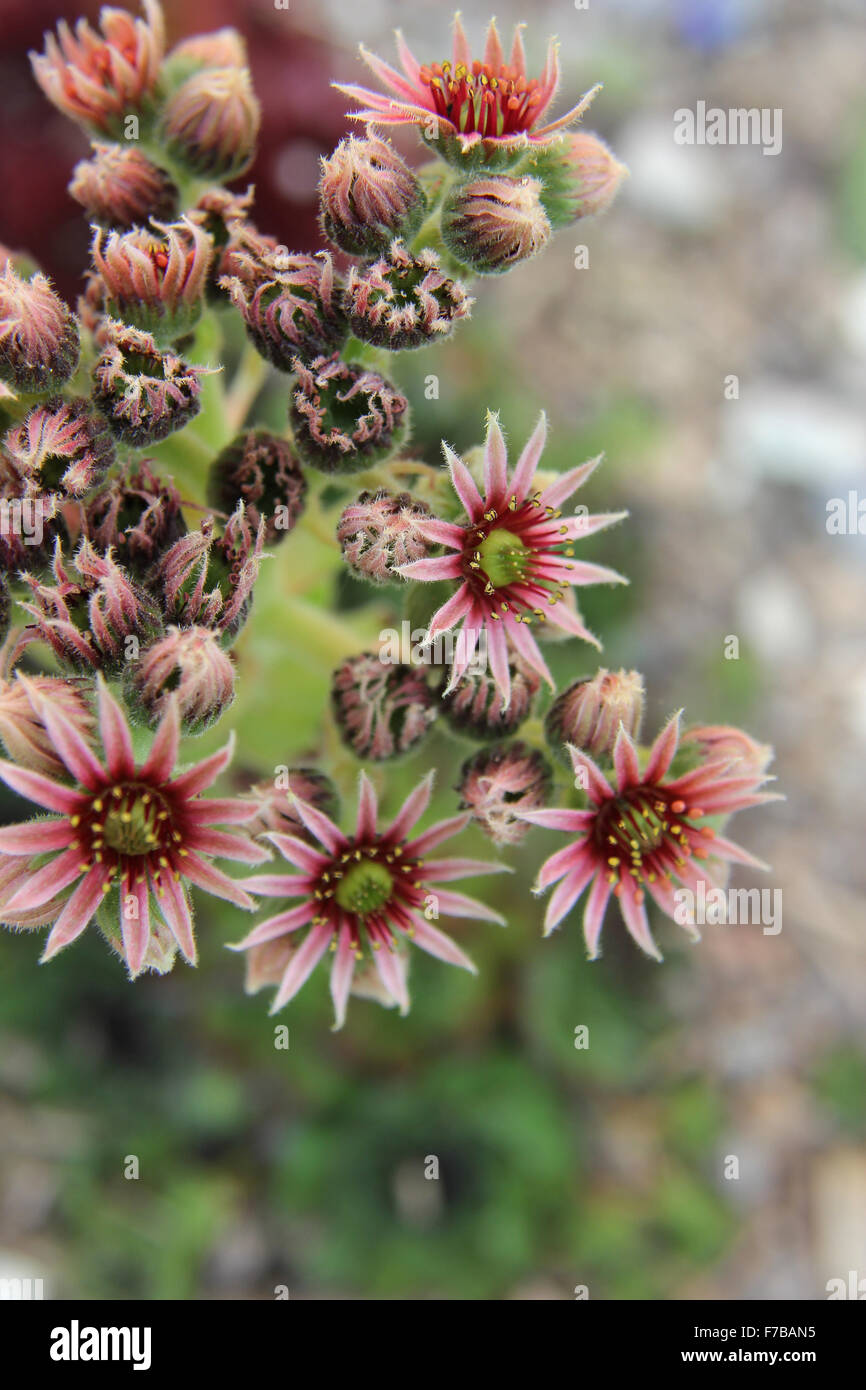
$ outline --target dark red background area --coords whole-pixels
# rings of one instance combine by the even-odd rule
[[[315,173],[316,155],[328,153],[349,125],[344,116],[346,100],[330,88],[334,59],[328,40],[313,33],[314,10],[305,11],[302,22],[290,11],[241,4],[236,0],[176,0],[165,6],[169,45],[190,34],[235,25],[246,39],[255,88],[264,112],[257,163],[235,186],[256,185],[256,219],[261,226],[295,249],[312,249],[321,242],[316,223]],[[95,23],[101,6],[91,0],[0,0],[0,242],[14,250],[29,250],[69,300],[78,294],[90,236],[80,209],[65,190],[74,164],[89,153],[87,136],[47,101],[32,77],[27,51],[42,51],[44,34],[62,17],[72,24],[82,14]],[[135,2],[125,7],[137,12]]]

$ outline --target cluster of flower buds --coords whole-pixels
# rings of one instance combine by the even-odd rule
[[[180,493],[170,481],[158,476],[145,459],[126,467],[89,501],[85,515],[84,532],[96,547],[103,551],[113,550],[133,575],[143,578],[162,554],[187,531],[182,513]]]
[[[293,255],[261,238],[252,239],[247,231],[231,240],[224,254],[233,271],[220,278],[220,285],[240,312],[251,340],[259,353],[280,370],[290,372],[296,355],[308,359],[335,351],[346,339],[347,327],[342,307],[342,291],[329,254],[323,252],[314,256],[299,254]]]
[[[63,668],[75,674],[91,674],[98,671],[114,677],[122,673],[127,663],[162,630],[161,614],[154,598],[119,565],[110,551],[101,554],[85,537],[69,566],[64,561],[61,541],[57,542],[50,583],[27,571],[21,576],[30,590],[30,599],[20,605],[32,619],[21,639],[24,646],[39,640],[48,645]]]
[[[405,582],[399,572],[401,566],[430,555],[431,547],[418,528],[418,522],[429,518],[431,514],[427,505],[405,492],[396,495],[380,490],[375,493],[364,492],[343,511],[337,526],[337,538],[341,546],[344,559],[356,575],[374,583]]]
[[[51,708],[59,710],[88,743],[93,743],[96,722],[86,682],[41,675],[24,678],[19,672],[0,678],[0,739],[8,757],[20,766],[49,777],[65,776],[66,769],[55,748],[42,718],[34,705],[31,695],[34,691],[48,702]]]
[[[208,499],[211,506],[227,515],[234,513],[239,503],[243,503],[248,524],[257,529],[264,519],[266,544],[273,545],[291,533],[303,511],[307,487],[304,475],[289,443],[264,430],[249,430],[238,436],[218,456],[212,465],[208,480]]]
[[[504,687],[489,669],[468,673],[459,679],[453,688],[443,693],[441,701],[443,717],[455,731],[476,740],[500,739],[512,735],[531,714],[540,685],[540,677],[533,669],[516,659],[509,663],[510,685],[510,701],[506,701]]]
[[[102,338],[102,350],[93,371],[94,399],[118,439],[136,448],[142,448],[159,441],[186,425],[200,410],[201,378],[216,369],[190,364],[171,350],[161,350],[153,336],[145,331],[110,320],[105,323]]]
[[[165,715],[170,701],[176,700],[182,728],[189,735],[201,734],[222,716],[235,697],[235,672],[232,659],[221,645],[217,633],[209,628],[197,626],[182,628],[171,626],[166,633],[141,652],[138,659],[127,662],[124,674],[124,691],[129,709],[153,727],[157,726]]]
[[[153,220],[171,220],[177,212],[179,196],[178,188],[169,174],[150,160],[133,144],[123,145],[95,143],[93,157],[76,165],[69,187],[69,193],[81,206],[90,222],[111,229],[128,230],[136,226],[142,226]]]
[[[359,758],[380,761],[393,759],[416,747],[427,735],[438,714],[437,702],[425,679],[422,671],[404,664],[384,662],[377,653],[362,653],[349,659],[336,669],[332,677],[331,698],[335,720],[343,741]]]
[[[441,228],[444,243],[456,258],[479,274],[501,274],[540,252],[550,239],[551,225],[542,202],[542,183],[529,175],[516,178],[500,174],[474,179],[455,188],[443,204]]]
[[[426,198],[418,180],[390,143],[370,135],[363,140],[353,136],[341,141],[330,156],[323,159],[319,187],[322,231],[335,246],[353,256],[365,257],[386,251],[395,237],[412,238],[423,220],[426,208]]]
[[[2,446],[27,495],[58,493],[62,499],[81,499],[103,480],[114,458],[114,441],[105,421],[84,398],[65,399],[58,397],[32,407],[20,424],[7,431]]]
[[[470,812],[474,820],[497,847],[518,845],[525,837],[530,826],[521,817],[523,813],[538,809],[546,804],[552,787],[552,773],[550,765],[539,751],[519,741],[483,748],[463,764],[458,789],[462,806]]]
[[[126,232],[105,232],[102,227],[96,227],[91,253],[106,312],[116,320],[151,333],[159,343],[170,343],[189,331],[198,320],[203,304],[213,251],[213,246],[206,232],[191,219],[183,218],[174,224],[152,222],[152,230],[136,227]]]
[[[408,435],[409,401],[385,378],[375,371],[343,361],[338,354],[317,357],[307,366],[300,357],[292,359],[296,380],[289,416],[296,448],[305,463],[327,473],[351,473],[367,469],[399,452]]]
[[[336,815],[339,800],[334,785],[328,777],[317,769],[309,767],[291,768],[285,767],[277,770],[272,781],[253,784],[246,795],[255,805],[255,815],[248,825],[248,832],[254,836],[265,836],[275,833],[287,834],[303,839],[309,839],[309,833],[297,809],[299,801],[330,816]]]
[[[402,239],[395,237],[386,253],[370,263],[351,266],[344,294],[351,332],[360,340],[391,351],[400,351],[420,348],[448,336],[458,320],[468,317],[473,301],[463,285],[445,274],[436,252],[428,248],[414,254]]]
[[[150,584],[159,595],[166,621],[182,628],[200,627],[216,631],[225,647],[232,644],[247,619],[264,546],[265,521],[262,517],[255,529],[251,526],[241,502],[227,522],[221,535],[217,535],[213,519],[208,516],[197,530],[189,532],[163,553],[152,570]]]
[[[551,747],[563,757],[567,743],[582,750],[597,760],[610,759],[621,725],[632,738],[638,740],[643,713],[645,695],[643,678],[640,672],[621,670],[615,674],[603,668],[594,677],[576,681],[556,697],[549,709],[545,721],[545,731]]]
[[[25,392],[42,392],[56,389],[70,378],[78,366],[80,344],[78,324],[74,316],[52,288],[47,278],[38,272],[27,279],[18,274],[10,259],[0,271],[0,379],[15,390]]]

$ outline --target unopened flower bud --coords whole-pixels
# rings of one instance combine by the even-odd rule
[[[394,351],[419,348],[440,340],[451,332],[456,321],[469,316],[472,300],[461,283],[446,276],[434,251],[425,248],[414,257],[401,239],[394,239],[387,253],[371,263],[351,267],[346,286],[346,304],[351,331],[359,340]]]
[[[85,516],[83,533],[101,551],[114,550],[123,565],[134,575],[143,577],[157,558],[185,533],[186,527],[182,514],[180,494],[171,482],[157,476],[146,461],[142,460],[128,466],[89,502]]]
[[[217,632],[224,646],[231,645],[248,617],[264,545],[264,518],[253,529],[241,502],[218,537],[215,533],[213,518],[206,518],[197,531],[191,531],[176,542],[157,561],[149,580],[152,589],[160,594],[166,620],[181,627],[202,626]]]
[[[308,359],[337,349],[346,338],[347,326],[342,309],[342,292],[336,278],[329,253],[287,255],[278,247],[272,250],[266,238],[255,240],[247,238],[246,244],[237,240],[226,249],[234,272],[220,279],[220,284],[242,315],[249,335],[258,352],[280,370],[290,371],[296,354]]]
[[[34,691],[45,699],[71,723],[87,742],[94,743],[96,720],[86,692],[80,683],[49,676],[38,675],[23,679],[18,675],[0,679],[0,738],[9,758],[21,766],[53,778],[65,778],[68,773],[38,712],[38,700],[34,705],[29,692]]]
[[[552,784],[552,773],[549,764],[539,752],[518,741],[483,749],[464,763],[458,788],[462,807],[470,812],[484,833],[499,847],[519,844],[525,837],[530,825],[513,813],[538,809],[547,801]]]
[[[454,190],[444,203],[441,225],[443,241],[456,258],[479,274],[499,274],[536,255],[547,243],[551,234],[551,227],[540,198],[541,186],[538,180],[527,176],[512,178],[502,174],[474,179]]]
[[[426,505],[405,492],[395,495],[381,489],[375,493],[364,492],[344,510],[337,525],[337,536],[344,558],[353,571],[362,578],[378,583],[391,582],[406,583],[399,573],[400,566],[428,556],[431,552],[431,545],[420,533],[416,522],[429,518],[431,514]]]
[[[111,229],[128,229],[155,219],[171,219],[177,212],[179,192],[168,173],[152,162],[134,145],[110,145],[96,143],[94,157],[76,164],[68,191],[82,207],[89,221]]]
[[[61,499],[57,494],[34,492],[29,484],[23,480],[4,450],[0,449],[0,572],[11,575],[23,569],[36,573],[48,564],[57,538],[61,517]]]
[[[20,424],[7,433],[2,446],[29,494],[59,493],[62,498],[81,499],[103,480],[114,458],[114,442],[105,420],[94,410],[89,401],[81,397],[69,400],[58,397],[32,407]]]
[[[247,832],[254,836],[277,832],[304,839],[310,838],[310,833],[304,825],[296,809],[296,798],[333,817],[337,809],[337,795],[335,786],[327,776],[313,768],[279,768],[272,781],[252,785],[246,798],[256,803],[255,818],[246,824]]]
[[[18,275],[9,260],[0,273],[0,378],[19,391],[38,392],[56,389],[72,376],[79,361],[79,331],[75,318],[42,273],[36,273],[28,280]]]
[[[426,199],[418,180],[390,143],[373,136],[363,139],[351,136],[341,141],[331,155],[323,160],[319,186],[322,230],[333,244],[353,256],[370,256],[387,249],[395,236],[412,237],[424,218]]]
[[[302,461],[323,472],[348,474],[366,469],[398,452],[408,435],[409,401],[385,378],[372,370],[345,362],[335,353],[332,357],[317,357],[308,366],[297,356],[291,365],[298,379],[289,414],[295,444]]]
[[[692,726],[684,731],[680,745],[683,752],[696,751],[700,756],[700,761],[705,762],[721,760],[735,766],[737,776],[754,777],[757,783],[762,780],[775,753],[771,746],[758,743],[743,731],[733,726]]]
[[[611,758],[621,722],[633,740],[638,740],[643,712],[645,695],[643,677],[639,672],[622,670],[615,673],[601,668],[594,677],[576,681],[555,699],[546,715],[545,730],[550,746],[562,756],[566,744],[570,743],[596,759]]]
[[[611,205],[628,170],[599,138],[589,132],[577,131],[563,134],[558,142],[534,155],[533,168],[542,183],[541,199],[553,229],[557,230],[572,224],[585,216],[604,212]]]
[[[513,660],[509,665],[511,696],[506,707],[503,688],[488,669],[464,675],[450,692],[441,697],[442,712],[449,725],[456,731],[478,740],[498,739],[513,734],[529,716],[540,685],[540,678],[532,669]]]
[[[257,529],[261,520],[265,519],[265,544],[274,544],[290,533],[303,511],[307,486],[303,473],[289,443],[264,430],[249,430],[237,436],[218,456],[212,465],[208,480],[208,501],[212,507],[227,514],[233,513],[242,501],[249,524]]]
[[[380,761],[396,757],[409,751],[425,738],[438,712],[435,698],[428,686],[422,672],[406,665],[383,662],[377,653],[362,653],[349,659],[336,669],[332,677],[331,698],[334,716],[344,742],[359,758]]]
[[[138,660],[128,662],[125,670],[124,689],[129,707],[139,712],[150,726],[155,727],[160,721],[172,696],[177,698],[182,728],[189,735],[200,734],[217,721],[233,701],[235,692],[235,670],[231,658],[223,649],[215,633],[208,629],[195,626],[183,629],[171,626],[165,635],[141,652]]]
[[[162,133],[169,152],[199,176],[227,180],[237,177],[248,168],[254,156],[261,118],[260,106],[253,91],[250,73],[245,66],[208,67],[187,78],[169,100],[162,116]]]
[[[206,68],[244,67],[247,63],[246,44],[241,34],[231,26],[209,33],[192,35],[176,44],[167,57],[163,73],[170,79],[184,78],[194,72]]]
[[[165,47],[164,20],[158,0],[141,0],[144,18],[136,18],[119,8],[107,7],[101,11],[99,34],[82,18],[72,31],[63,19],[57,26],[57,37],[47,34],[44,54],[30,54],[35,78],[47,98],[64,114],[89,129],[119,137],[124,135],[124,118],[133,113],[143,114],[158,82]]]
[[[190,365],[172,351],[161,351],[152,334],[108,320],[102,332],[102,352],[93,371],[94,398],[116,437],[138,449],[161,440],[187,424],[200,410],[201,377],[212,372],[213,368]]]
[[[96,227],[91,252],[94,265],[103,283],[105,311],[120,321],[153,334],[159,342],[168,343],[189,331],[197,322],[204,304],[204,295],[213,253],[212,243],[203,228],[187,217],[173,224],[153,223],[153,231],[137,227],[127,232],[106,232]]]
[[[25,631],[26,643],[40,640],[49,645],[64,669],[87,674],[100,670],[110,677],[120,675],[127,660],[156,637],[162,626],[159,611],[152,598],[119,566],[110,552],[101,554],[84,538],[69,568],[64,563],[61,543],[57,541],[51,582],[43,582],[28,572],[21,576],[30,589],[30,601],[20,603],[33,620]]]

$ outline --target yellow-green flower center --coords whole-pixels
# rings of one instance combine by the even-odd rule
[[[385,866],[372,860],[364,860],[347,870],[340,881],[335,894],[337,904],[346,911],[359,916],[365,916],[380,910],[391,897],[393,886],[392,876]]]
[[[528,563],[531,553],[518,537],[506,529],[497,527],[478,546],[478,560],[491,585],[497,589],[528,578]]]
[[[153,852],[162,840],[161,823],[167,819],[167,813],[160,799],[155,798],[153,793],[142,787],[124,787],[120,797],[113,796],[105,807],[101,827],[102,838],[107,846],[123,856],[142,856]]]

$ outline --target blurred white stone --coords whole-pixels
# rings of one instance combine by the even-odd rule
[[[715,223],[727,199],[725,180],[719,163],[706,148],[677,145],[674,141],[674,122],[672,111],[670,116],[635,120],[625,126],[617,142],[618,155],[629,168],[632,175],[623,186],[620,196],[660,223],[690,230],[704,230]]]
[[[821,392],[767,381],[746,385],[737,401],[727,403],[721,418],[723,456],[733,470],[760,477],[802,484],[828,496],[827,487],[848,484],[853,486],[866,476],[866,416]]]
[[[786,663],[806,659],[816,651],[813,620],[808,608],[805,595],[783,570],[771,568],[765,568],[747,577],[740,586],[737,595],[737,631],[765,663]]]

